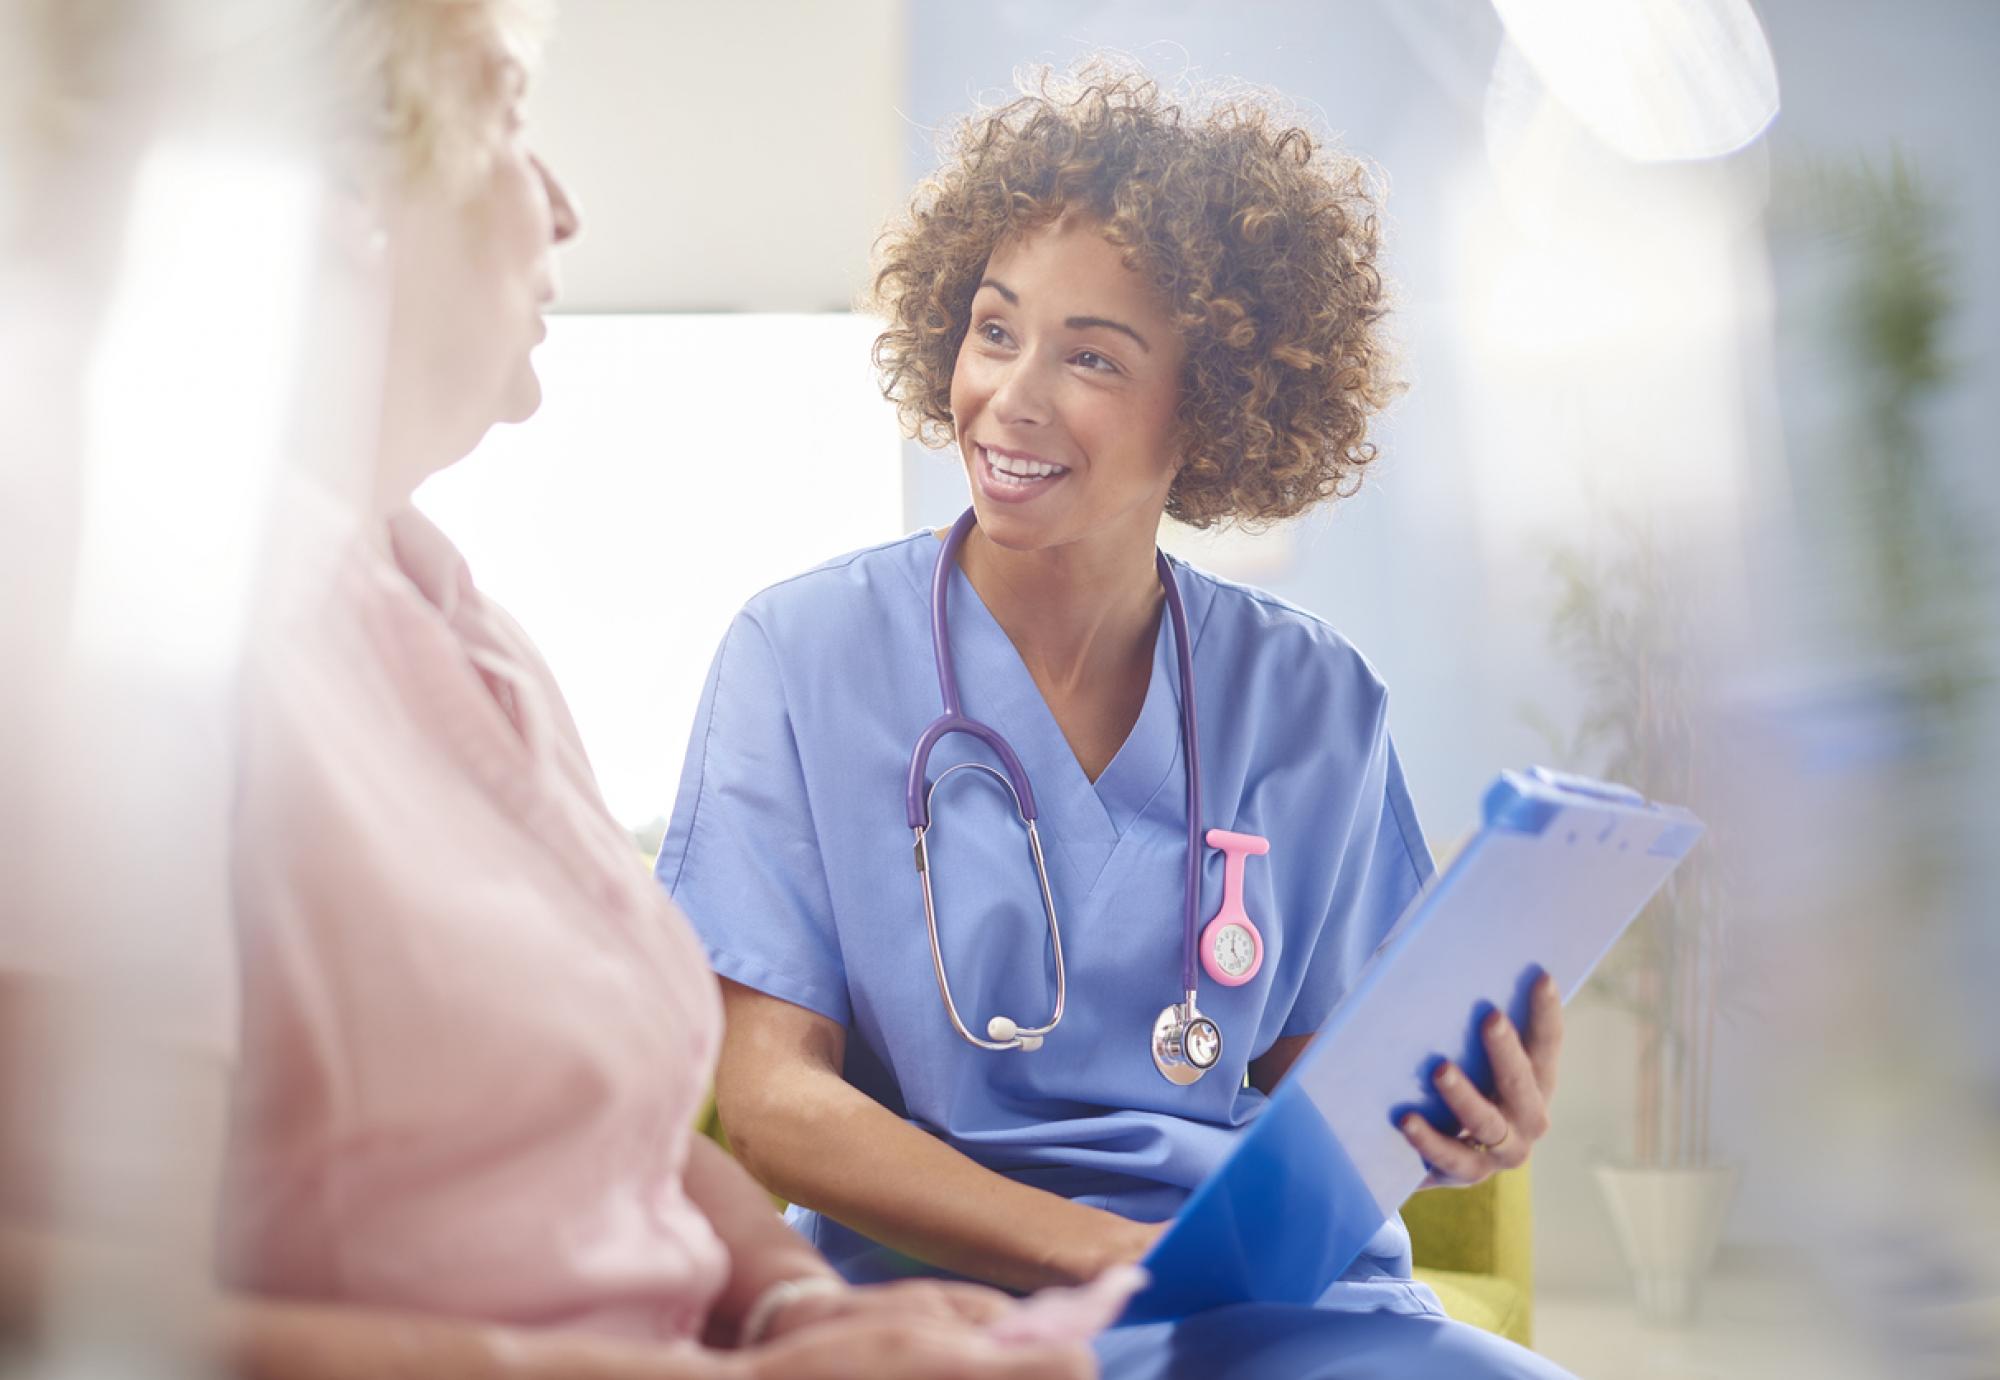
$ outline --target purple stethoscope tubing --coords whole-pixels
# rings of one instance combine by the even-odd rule
[[[964,715],[951,654],[947,608],[950,578],[958,553],[975,522],[975,511],[969,508],[951,528],[934,568],[931,596],[931,628],[943,713],[924,730],[913,752],[906,783],[906,817],[910,829],[930,827],[926,782],[929,757],[937,742],[952,733],[963,733],[985,743],[999,758],[1017,799],[1022,819],[1030,823],[1038,818],[1035,798],[1025,770],[1011,746],[996,730]]]
[[[1197,948],[1201,850],[1200,804],[1201,782],[1194,683],[1187,618],[1178,585],[1166,555],[1156,550],[1156,563],[1175,639],[1179,677],[1183,748],[1185,756],[1187,835],[1184,890],[1183,985],[1191,1007],[1197,987]]]
[[[913,751],[906,780],[906,814],[909,827],[920,834],[930,827],[927,781],[929,758],[938,741],[952,733],[964,733],[987,745],[998,757],[1015,794],[1022,821],[1031,826],[1038,816],[1035,798],[1025,770],[1014,750],[996,730],[964,714],[951,655],[948,612],[949,584],[958,553],[976,521],[975,510],[968,508],[951,527],[935,564],[931,592],[931,630],[943,713],[923,730]],[[1200,809],[1201,789],[1197,723],[1189,632],[1184,604],[1172,566],[1165,554],[1156,551],[1156,565],[1176,646],[1183,751],[1186,763],[1187,833],[1184,885],[1182,984],[1191,1001],[1197,987],[1197,954],[1201,848]]]

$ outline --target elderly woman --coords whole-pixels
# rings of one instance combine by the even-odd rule
[[[225,1274],[241,1295],[304,1308],[247,1305],[234,1349],[265,1374],[870,1377],[1079,1375],[1091,1369],[1087,1350],[990,1338],[986,1329],[1019,1309],[997,1291],[928,1284],[867,1291],[844,1285],[725,1154],[693,1131],[721,1043],[721,1003],[692,931],[657,891],[599,799],[580,741],[547,669],[514,623],[482,595],[452,545],[409,505],[416,484],[464,456],[494,423],[527,418],[541,397],[531,358],[556,284],[552,250],[577,232],[577,213],[522,131],[534,18],[509,0],[355,0],[326,6],[334,53],[374,115],[348,139],[339,252],[384,332],[359,342],[380,368],[374,451],[352,502],[296,498],[288,512],[286,573],[250,675],[235,882],[246,1008],[224,1219]]]
[[[1363,169],[1253,100],[1184,109],[1142,76],[1095,67],[976,117],[879,250],[877,364],[912,433],[957,448],[973,503],[957,525],[844,556],[759,594],[736,618],[713,665],[657,875],[699,928],[723,982],[728,1023],[717,1097],[734,1146],[760,1179],[795,1203],[794,1223],[853,1280],[943,1272],[1025,1289],[1141,1258],[1186,1197],[1222,1160],[1432,870],[1390,736],[1383,683],[1333,627],[1267,594],[1217,579],[1155,550],[1160,521],[1270,523],[1352,490],[1374,453],[1366,425],[1393,391],[1383,341],[1376,210]],[[1393,1219],[1316,1308],[1244,1307],[1108,1334],[1098,1347],[1108,1375],[1549,1376],[1560,1373],[1522,1349],[1446,1319],[1431,1292],[1411,1281],[1407,1232]],[[1468,1134],[1456,1140],[1413,1117],[1405,1133],[1443,1179],[1465,1183],[1522,1162],[1546,1127],[1562,1013],[1545,979],[1526,1033],[1498,1018],[1485,1028],[1501,1091],[1490,1101],[1448,1066],[1438,1085]],[[1233,873],[1246,914],[1202,929]]]

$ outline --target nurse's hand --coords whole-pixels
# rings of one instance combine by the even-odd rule
[[[1141,1222],[1110,1214],[1114,1219],[1107,1236],[1104,1252],[1095,1269],[1086,1272],[1086,1277],[1093,1277],[1117,1265],[1138,1263],[1173,1223],[1171,1219],[1160,1222]]]
[[[1433,1171],[1425,1185],[1470,1185],[1529,1160],[1534,1143],[1547,1133],[1563,1032],[1563,1013],[1559,990],[1553,978],[1545,972],[1532,988],[1530,1026],[1525,1043],[1503,1011],[1491,1013],[1481,1031],[1494,1074],[1495,1099],[1488,1099],[1457,1066],[1445,1060],[1433,1074],[1434,1085],[1463,1128],[1460,1138],[1446,1136],[1414,1112],[1403,1119],[1402,1130]]]
[[[975,1327],[934,1317],[863,1316],[833,1319],[730,1356],[730,1380],[918,1380],[1089,1380],[1099,1372],[1088,1347],[1018,1346],[993,1341]]]
[[[1172,1223],[1171,1219],[1160,1222],[1143,1222],[1103,1209],[1076,1204],[1070,1206],[1083,1218],[1048,1258],[1060,1280],[1070,1287],[1095,1281],[1114,1268],[1140,1263]]]

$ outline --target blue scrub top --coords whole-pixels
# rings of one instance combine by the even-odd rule
[[[1189,1088],[1169,1084],[1151,1062],[1149,1037],[1160,1008],[1180,998],[1186,822],[1178,679],[1171,632],[1162,616],[1149,691],[1131,736],[1095,784],[1083,772],[1021,659],[960,570],[952,572],[952,649],[967,714],[1000,730],[1032,781],[1067,966],[1068,1012],[1039,1052],[983,1052],[952,1031],[933,974],[903,797],[912,745],[940,709],[929,626],[929,586],[941,543],[928,531],[837,559],[758,594],[735,619],[709,672],[656,875],[696,925],[717,973],[847,1026],[846,1078],[883,1104],[998,1173],[1142,1220],[1164,1220],[1224,1157],[1267,1099],[1243,1083],[1248,1064],[1281,1037],[1315,1032],[1433,869],[1387,729],[1385,687],[1357,651],[1321,620],[1270,595],[1174,562],[1190,624],[1203,770],[1202,824],[1267,837],[1270,854],[1248,860],[1244,901],[1265,942],[1264,964],[1251,983],[1227,989],[1202,974],[1199,1003],[1225,1035],[1221,1064]],[[1052,952],[1024,834],[1005,789],[987,772],[956,772],[937,794],[929,842],[942,946],[959,1011],[977,1034],[995,1013],[1042,1025],[1054,1003]],[[1435,1297],[1408,1282],[1408,1235],[1392,1220],[1325,1305],[1435,1313]],[[910,1263],[814,1213],[793,1218],[852,1279],[907,1273]],[[932,755],[932,780],[956,761],[993,759],[976,740],[953,734]],[[1221,904],[1224,856],[1204,847],[1201,925]]]

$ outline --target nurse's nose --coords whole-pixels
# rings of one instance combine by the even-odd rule
[[[1024,352],[1003,366],[1004,371],[993,393],[990,406],[993,416],[1002,424],[1030,426],[1049,422],[1052,410],[1049,400],[1049,380],[1044,369],[1031,353]]]

